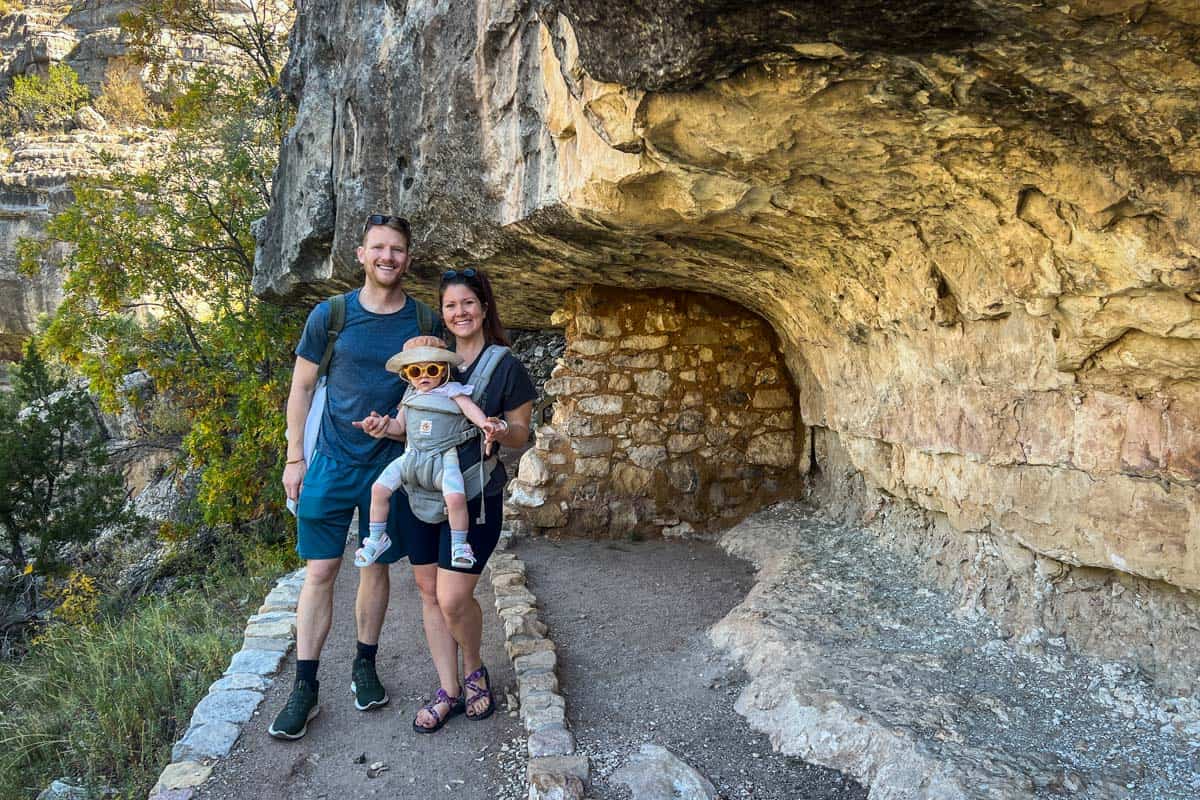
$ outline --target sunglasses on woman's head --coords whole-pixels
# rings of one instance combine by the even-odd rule
[[[460,276],[467,278],[472,278],[476,277],[478,273],[472,268],[468,268],[460,271],[451,269],[446,271],[442,274],[442,280],[450,280]]]
[[[417,363],[405,365],[400,372],[410,381],[416,381],[422,377],[437,378],[441,377],[446,370],[446,364],[439,362],[428,362],[424,363]]]

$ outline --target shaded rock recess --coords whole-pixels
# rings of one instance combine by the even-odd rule
[[[576,291],[554,319],[566,323],[569,345],[544,388],[555,399],[552,424],[538,429],[534,449],[523,456],[516,480],[511,483],[506,518],[515,532],[623,537],[659,533],[678,534],[724,526],[772,500],[796,495],[798,454],[806,453],[803,433],[795,424],[796,398],[769,327],[740,307],[707,295],[656,291],[633,296],[618,289]]]

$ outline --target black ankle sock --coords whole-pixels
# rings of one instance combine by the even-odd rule
[[[319,686],[317,675],[319,660],[314,659],[312,660],[297,660],[297,672],[296,674],[297,680],[303,680],[315,689]]]
[[[378,644],[372,645],[365,644],[360,641],[357,644],[357,657],[364,659],[373,663],[375,662],[378,648]]]

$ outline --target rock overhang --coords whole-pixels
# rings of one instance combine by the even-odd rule
[[[862,4],[821,18],[817,4],[756,4],[752,10],[789,20],[768,28],[747,18],[712,35],[746,37],[746,47],[675,48],[730,8],[667,3],[643,20],[632,5],[607,27],[577,3],[478,5],[468,14],[417,2],[351,14],[344,2],[322,0],[301,16],[289,71],[300,109],[276,181],[275,204],[264,228],[256,285],[266,295],[308,300],[360,280],[352,254],[362,213],[385,209],[410,215],[417,231],[415,285],[428,287],[447,265],[484,264],[493,274],[509,325],[544,326],[567,292],[585,285],[696,290],[736,301],[772,323],[800,392],[804,421],[844,433],[864,472],[928,509],[952,515],[965,530],[999,526],[1037,550],[1065,560],[1124,569],[1185,586],[1200,586],[1197,492],[1200,406],[1200,268],[1194,186],[1200,137],[1192,123],[1200,73],[1187,55],[1200,21],[1187,3],[1139,4],[1110,0],[1032,9],[1011,2]],[[1058,526],[1036,487],[1038,470],[1073,503],[1085,481],[1114,480],[1105,514]],[[1005,509],[1002,497],[962,506],[1009,469],[1008,491],[1029,502]],[[1138,545],[1137,515],[1151,509],[1172,522]],[[1169,508],[1147,499],[1163,486]]]

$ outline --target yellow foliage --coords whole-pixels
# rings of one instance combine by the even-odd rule
[[[53,613],[56,620],[71,626],[81,627],[91,625],[95,620],[99,604],[99,591],[92,577],[78,570],[73,570],[62,583],[51,587],[46,592],[47,596],[59,604]]]
[[[160,541],[172,543],[180,543],[186,541],[190,535],[194,532],[189,526],[174,522],[164,522],[159,525],[158,534]]]
[[[158,111],[147,94],[135,67],[122,63],[117,63],[109,67],[99,98],[96,102],[96,109],[112,124],[125,127],[154,124],[158,115]]]

